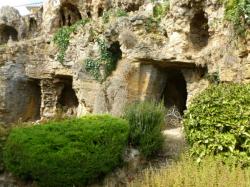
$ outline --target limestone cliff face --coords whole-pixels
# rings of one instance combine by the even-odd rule
[[[170,0],[167,13],[160,17],[154,14],[157,6],[162,5],[166,6],[164,1],[129,0],[49,0],[44,3],[42,11],[30,17],[23,18],[15,13],[17,22],[9,21],[3,17],[9,13],[0,13],[0,38],[4,38],[0,47],[0,122],[12,122],[18,120],[35,120],[41,118],[49,118],[61,113],[65,115],[83,115],[89,113],[109,113],[120,115],[125,105],[130,102],[137,100],[154,99],[159,101],[163,100],[166,107],[176,106],[182,113],[194,96],[210,85],[209,77],[224,82],[240,82],[245,83],[250,82],[250,64],[249,45],[250,40],[246,39],[242,41],[233,37],[231,25],[224,20],[224,7],[216,0]],[[111,53],[120,55],[116,68],[104,81],[97,81],[86,69],[86,59],[97,59],[100,55],[98,44],[99,39],[105,41]],[[87,18],[91,20],[84,26],[80,26],[70,36],[70,43],[66,51],[63,65],[57,59],[58,49],[52,40],[54,33],[63,26],[71,26],[79,20]],[[18,38],[12,37],[9,27],[13,28]],[[126,10],[126,15],[119,15],[114,12]],[[4,33],[1,25],[9,26]],[[105,22],[104,17],[108,15],[109,20]]]

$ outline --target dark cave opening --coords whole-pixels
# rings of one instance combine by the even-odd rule
[[[128,12],[133,12],[138,11],[141,5],[137,4],[129,4],[128,7],[126,7],[125,11]]]
[[[92,17],[91,11],[88,11],[87,13],[87,17],[89,18],[93,18]]]
[[[37,28],[37,23],[35,19],[36,18],[30,18],[29,21],[29,30],[30,32],[34,32]]]
[[[200,48],[204,47],[208,44],[209,34],[208,18],[205,16],[205,12],[204,11],[200,11],[196,13],[192,19],[190,25],[190,40],[195,48]]]
[[[80,13],[77,7],[74,5],[70,3],[63,3],[61,7],[59,13],[60,11],[60,26],[70,26],[74,24],[76,22],[82,18]]]
[[[120,43],[117,41],[113,43],[112,43],[108,49],[108,50],[112,55],[113,58],[116,64],[122,57],[122,54],[121,47]]]
[[[10,38],[14,41],[18,41],[18,34],[17,30],[13,27],[6,25],[1,25],[0,28],[0,44],[2,44],[7,43]]]
[[[61,92],[60,90],[59,96],[57,102],[57,108],[59,108],[64,112],[68,112],[69,109],[73,109],[77,107],[79,103],[75,92],[72,86],[73,80],[74,79],[70,76],[64,76],[60,77],[60,79],[59,85]],[[72,112],[71,114],[73,114]]]
[[[103,12],[104,12],[103,8],[98,8],[98,17],[102,17],[103,16]]]
[[[164,104],[167,109],[174,107],[176,107],[182,116],[186,107],[187,95],[187,91],[186,82],[181,70],[173,69],[167,71],[166,81],[161,98],[163,100]]]

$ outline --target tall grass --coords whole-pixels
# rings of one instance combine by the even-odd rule
[[[141,175],[134,181],[127,185],[130,187],[250,187],[250,169],[248,168],[243,169],[239,166],[231,166],[223,164],[221,161],[212,157],[205,159],[199,164],[189,157],[186,157],[173,164],[167,166],[163,166],[159,169],[150,168],[143,171]]]

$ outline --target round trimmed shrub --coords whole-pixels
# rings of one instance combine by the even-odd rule
[[[161,132],[162,126],[164,122],[165,108],[162,103],[158,103],[150,101],[146,101],[139,103],[134,103],[128,106],[125,111],[124,117],[128,120],[130,127],[129,137],[129,141],[133,146],[138,147],[142,154],[146,157],[150,157],[160,150],[161,150],[164,140],[163,136]]]
[[[236,161],[247,166],[250,162],[250,84],[220,84],[218,85],[212,85],[197,97],[193,101],[184,117],[184,125],[188,141],[191,146],[191,153],[200,160],[206,155],[216,155],[222,157],[226,161]]]
[[[103,116],[88,116],[78,119],[73,119],[57,122],[48,122],[48,124],[24,128],[17,128],[12,130],[6,144],[4,156],[4,161],[6,166],[9,171],[25,180],[31,179],[37,182],[39,186],[52,187],[85,186],[88,182],[98,178],[111,171],[120,164],[122,155],[127,142],[129,127],[125,120],[105,115]]]

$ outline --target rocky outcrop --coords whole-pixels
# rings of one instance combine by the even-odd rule
[[[80,0],[50,0],[45,2],[43,9],[42,22],[37,21],[37,28],[33,39],[18,37],[18,41],[10,42],[0,48],[0,73],[5,76],[0,76],[0,121],[11,122],[19,119],[28,120],[37,119],[35,114],[30,112],[30,107],[34,109],[40,108],[39,117],[48,118],[55,116],[60,111],[67,115],[76,115],[80,116],[89,113],[110,113],[121,116],[125,105],[136,100],[154,99],[159,101],[163,100],[167,107],[176,106],[182,113],[196,95],[206,88],[212,81],[233,82],[240,82],[245,83],[250,82],[249,38],[242,41],[232,36],[232,27],[224,19],[224,7],[216,0],[169,0],[169,6],[163,1],[157,1],[153,2],[140,0],[133,1],[115,0],[84,1]],[[119,56],[116,67],[104,81],[96,80],[86,68],[86,61],[90,59],[94,60],[100,58],[100,49],[98,41],[105,41],[109,52]],[[53,34],[60,28],[64,26],[71,26],[79,20],[88,18],[90,20],[86,25],[78,27],[70,36],[70,43],[65,53],[63,65],[57,60],[58,48],[53,42]],[[20,36],[20,21],[16,23],[7,20],[4,24],[15,28]],[[168,11],[159,15],[155,13],[157,6],[161,6]],[[102,64],[99,72],[101,77],[105,78],[105,71]],[[18,86],[12,86],[13,82],[28,86],[20,90]],[[33,88],[30,83],[41,90],[35,93],[31,92]],[[36,16],[36,20],[41,20],[41,13]],[[13,103],[19,103],[17,108]],[[30,99],[35,95],[36,99]]]

